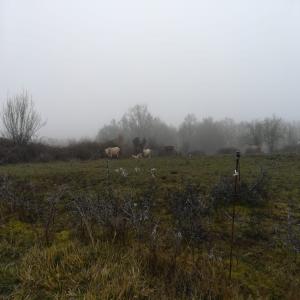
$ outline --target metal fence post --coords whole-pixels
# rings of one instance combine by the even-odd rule
[[[230,261],[229,274],[229,278],[231,281],[232,273],[232,265],[233,253],[235,224],[235,217],[236,211],[235,206],[237,201],[239,197],[240,187],[240,153],[238,150],[236,153],[236,164],[233,176],[234,176],[234,191],[232,207],[232,215],[231,232],[231,236],[230,255]]]

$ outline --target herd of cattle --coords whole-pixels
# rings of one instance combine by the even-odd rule
[[[105,149],[105,153],[108,158],[119,158],[121,151],[120,147],[109,147]],[[132,155],[132,158],[138,159],[143,158],[151,158],[152,150],[148,148],[146,148],[142,150],[142,152],[135,155]]]
[[[153,156],[164,156],[181,155],[181,153],[176,150],[175,146],[164,146],[159,149],[141,148],[137,149],[135,153],[130,156],[135,159],[150,158]],[[241,152],[247,154],[263,154],[268,152],[263,150],[262,147],[255,145],[244,145],[246,146],[240,149]],[[105,155],[109,158],[119,158],[121,154],[121,148],[117,146],[113,147],[107,147],[105,150]],[[237,149],[229,147],[220,149],[217,153],[222,154],[230,154],[234,153]],[[200,155],[205,153],[201,151],[191,151],[187,153],[186,152],[185,156],[190,157]],[[126,158],[129,153],[126,150]],[[299,143],[300,145],[300,140]]]

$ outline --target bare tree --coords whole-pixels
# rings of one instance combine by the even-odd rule
[[[297,145],[297,143],[299,140],[299,128],[297,128],[297,123],[295,122],[286,122],[286,132],[285,141],[286,145],[293,146]]]
[[[269,151],[272,153],[275,149],[278,144],[279,141],[283,138],[285,134],[285,129],[286,131],[283,121],[279,118],[275,116],[271,117],[273,118],[267,118],[265,119],[263,124],[264,138],[269,148]]]
[[[12,97],[7,99],[7,101],[4,105],[1,114],[1,118],[3,125],[3,130],[2,134],[9,139],[11,139],[15,144],[22,145],[26,144],[34,138],[38,132],[45,124],[42,120],[38,112],[35,110],[31,95],[30,98],[27,91],[23,91],[23,92]]]
[[[209,118],[205,118],[200,122],[198,122],[196,129],[195,139],[194,143],[197,148],[197,150],[201,150],[209,154],[215,153],[219,148],[225,147],[225,138],[223,134],[221,125],[210,117]]]
[[[130,138],[139,137],[146,137],[148,138],[151,134],[151,130],[153,127],[153,122],[154,118],[153,117],[148,110],[147,106],[145,105],[135,105],[133,108],[129,109],[129,111],[122,117],[121,122],[123,130],[129,134]]]
[[[248,135],[249,143],[256,146],[261,147],[264,141],[264,125],[267,123],[262,123],[264,122],[257,120],[255,120],[247,124],[248,131]]]
[[[122,134],[122,129],[120,126],[119,122],[115,122],[117,121],[113,119],[108,125],[104,125],[99,131],[96,137],[96,140],[99,142],[108,142],[106,141],[117,139],[120,134]]]
[[[180,126],[178,132],[179,137],[180,139],[181,149],[184,153],[188,153],[191,149],[192,145],[191,144],[195,134],[197,122],[197,120],[196,116],[192,114],[188,114],[185,118],[183,122]]]

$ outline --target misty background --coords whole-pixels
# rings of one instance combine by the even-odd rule
[[[292,122],[299,119],[300,73],[300,2],[293,0],[275,0],[179,1],[175,0],[81,1],[0,0],[0,101],[1,107],[7,98],[27,88],[32,95],[36,108],[48,124],[40,130],[40,136],[61,139],[88,137],[94,138],[102,127],[109,124],[112,119],[120,120],[127,110],[137,104],[145,104],[153,115],[164,121],[167,126],[179,128],[187,115],[191,112],[199,122],[208,116],[219,122],[229,117],[238,122],[256,120],[275,115]]]

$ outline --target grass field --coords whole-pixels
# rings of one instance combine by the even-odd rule
[[[236,208],[234,254],[232,279],[229,281],[229,263],[232,203],[222,203],[216,207],[190,215],[201,232],[201,236],[185,236],[183,231],[178,235],[178,228],[186,229],[185,224],[180,224],[180,211],[174,214],[172,203],[191,198],[202,199],[208,207],[213,200],[212,192],[223,176],[232,177],[235,165],[235,158],[231,156],[203,156],[190,159],[171,157],[139,160],[125,159],[108,161],[104,160],[8,165],[1,167],[0,238],[0,298],[7,299],[249,299],[300,299],[300,187],[300,158],[295,155],[249,156],[241,158],[241,182],[251,185],[261,174],[261,168],[267,172],[269,180],[265,187],[267,191],[257,203],[246,203],[239,199]],[[151,218],[140,221],[132,218],[126,224],[118,214],[109,219],[89,211],[86,205],[93,205],[102,199],[106,199],[118,207],[134,209],[136,216],[151,209]],[[138,203],[148,200],[152,204],[146,209]]]

